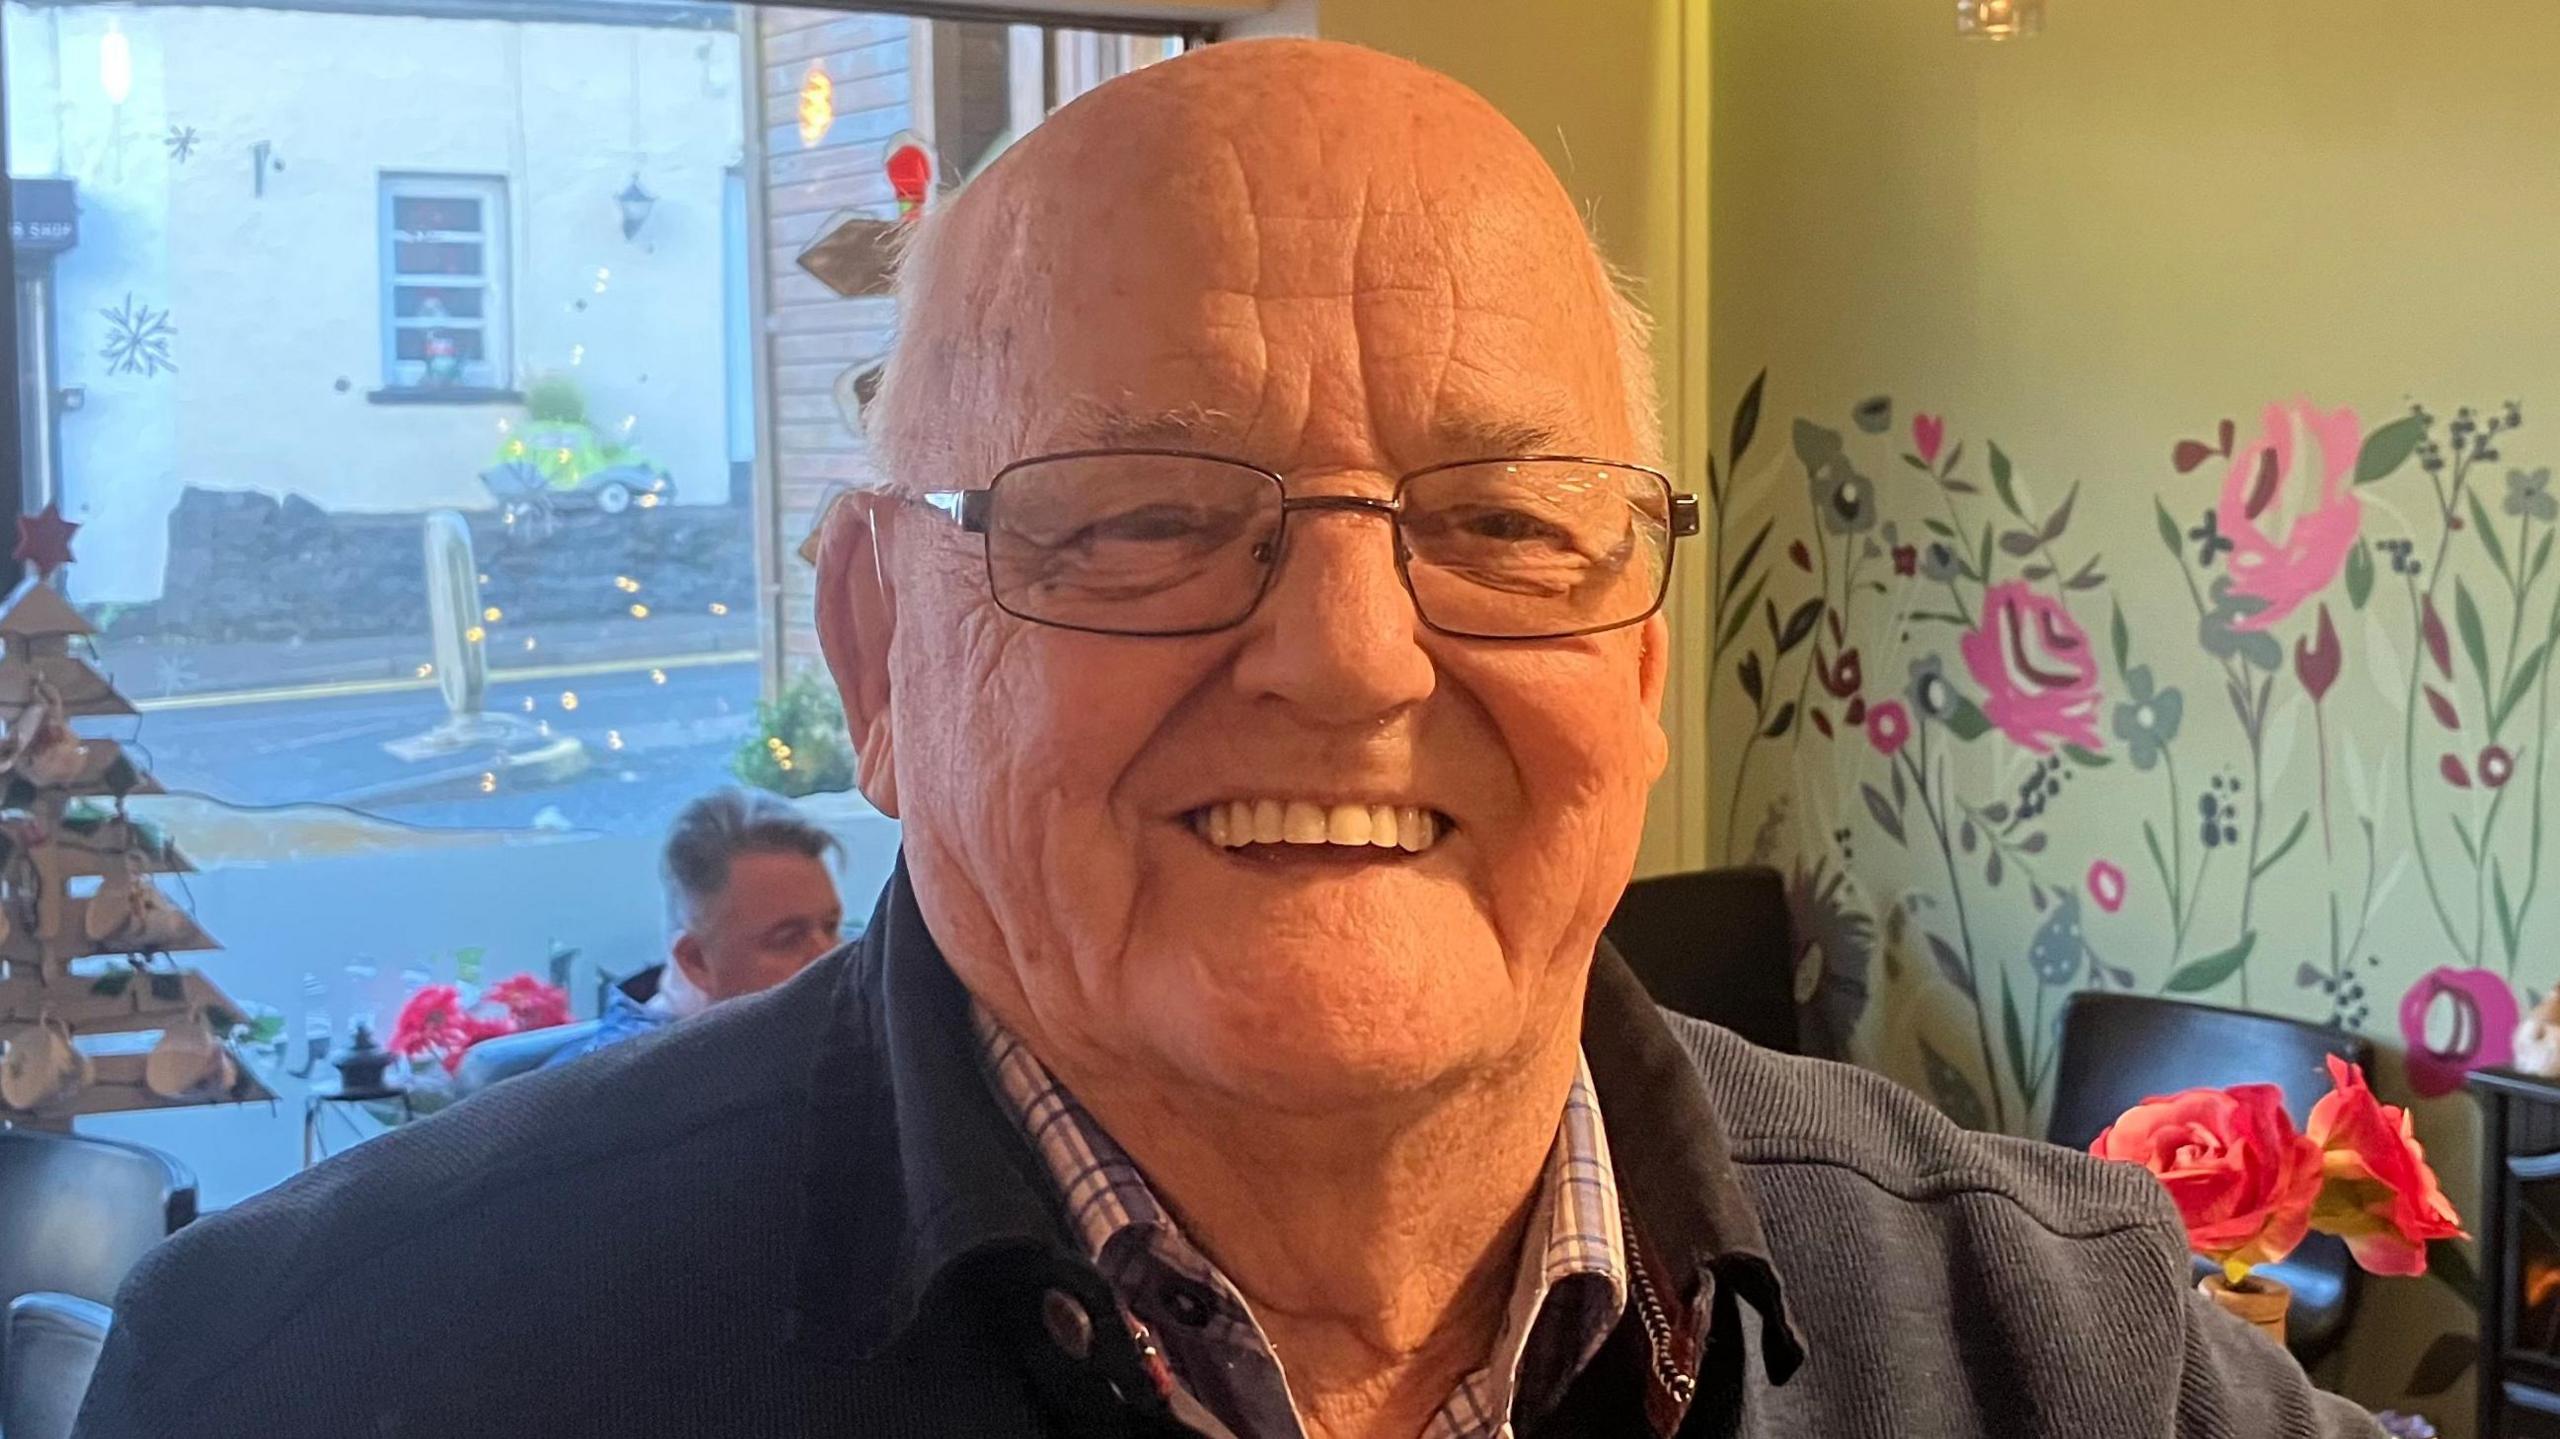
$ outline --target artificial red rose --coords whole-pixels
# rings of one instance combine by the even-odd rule
[[[2321,1148],[2295,1130],[2277,1086],[2251,1083],[2224,1090],[2198,1089],[2148,1100],[2128,1111],[2090,1146],[2093,1155],[2143,1165],[2157,1175],[2177,1205],[2194,1250],[2220,1264],[2235,1285],[2253,1266],[2277,1262],[2289,1254],[2305,1235],[2322,1179]]]
[[[2429,1241],[2467,1237],[2419,1143],[2408,1110],[2378,1102],[2358,1068],[2333,1055],[2327,1061],[2334,1089],[2315,1104],[2306,1127],[2310,1140],[2321,1150],[2326,1181],[2312,1215],[2314,1227],[2342,1238],[2361,1267],[2376,1274],[2415,1276],[2425,1273]]]

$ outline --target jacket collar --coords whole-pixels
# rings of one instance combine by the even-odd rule
[[[1110,1292],[1078,1254],[1040,1160],[986,1084],[970,1022],[970,997],[927,932],[902,859],[893,872],[863,938],[833,959],[832,1013],[812,1069],[802,1161],[804,1220],[791,1329],[797,1342],[822,1354],[868,1358],[891,1346],[912,1327],[931,1296],[970,1262],[1003,1254],[1038,1274],[1030,1282],[1066,1286],[1106,1313]],[[1635,976],[1604,941],[1590,977],[1582,1043],[1597,1088],[1625,1204],[1647,1241],[1701,1298],[1720,1285],[1760,1312],[1765,1365],[1779,1383],[1801,1362],[1803,1348],[1785,1313],[1776,1267],[1701,1078]]]

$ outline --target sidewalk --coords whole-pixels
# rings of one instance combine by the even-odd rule
[[[178,700],[182,704],[301,691],[323,694],[353,689],[432,688],[430,638],[424,634],[312,641],[202,643],[99,635],[95,663],[126,698],[149,709],[154,701]],[[491,626],[485,642],[493,685],[526,672],[544,673],[564,667],[755,655],[760,635],[754,612],[694,615]]]

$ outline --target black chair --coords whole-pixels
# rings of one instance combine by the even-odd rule
[[[2313,1104],[2330,1088],[2324,1059],[2333,1053],[2370,1072],[2375,1053],[2369,1040],[2351,1033],[2274,1016],[2126,994],[2082,992],[2065,1003],[2048,1139],[2058,1144],[2084,1150],[2126,1110],[2148,1098],[2192,1088],[2267,1082],[2278,1086],[2297,1125],[2306,1119]],[[2288,1320],[2288,1346],[2306,1368],[2336,1350],[2356,1310],[2361,1276],[2341,1241],[2314,1233],[2283,1263],[2262,1271],[2292,1288],[2294,1298]]]
[[[110,1305],[125,1275],[146,1251],[197,1216],[197,1191],[193,1174],[170,1157],[139,1145],[21,1129],[0,1130],[0,1269],[0,1302],[44,1290]]]
[[[111,1313],[105,1306],[68,1295],[42,1292],[21,1295],[8,1304],[5,1335],[0,1335],[0,1434],[9,1439],[69,1439],[109,1328]]]
[[[1679,1013],[1714,1023],[1766,1048],[1792,1054],[1801,1052],[1801,1033],[1793,991],[1794,947],[1782,876],[1769,868],[1739,868],[1667,875],[1630,884],[1604,932],[1658,1003]]]

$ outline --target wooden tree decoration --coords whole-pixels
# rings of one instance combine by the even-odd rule
[[[71,719],[137,713],[98,671],[70,652],[70,640],[96,633],[44,578],[29,578],[0,611],[0,887],[0,1034],[7,1041],[0,1084],[0,1122],[62,1129],[77,1115],[269,1099],[275,1095],[241,1063],[229,1042],[242,1010],[200,973],[175,967],[168,956],[220,946],[160,891],[151,876],[192,872],[193,867],[166,837],[124,811],[127,796],[163,792],[112,739],[80,737]],[[58,1042],[64,1032],[92,1038],[73,1062]],[[17,1104],[37,1088],[45,1095],[29,1108]]]

